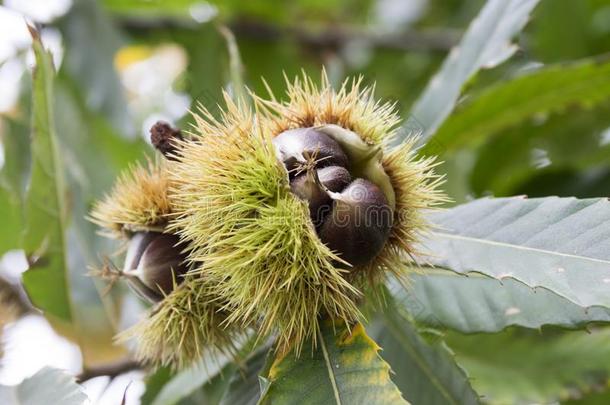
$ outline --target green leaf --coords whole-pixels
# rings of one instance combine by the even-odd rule
[[[262,390],[259,381],[260,376],[267,374],[268,370],[265,370],[267,363],[274,359],[272,357],[273,352],[270,350],[268,344],[252,354],[246,361],[243,367],[236,368],[234,375],[230,380],[228,388],[219,405],[256,405],[260,398]]]
[[[33,80],[32,123],[32,172],[26,199],[26,227],[23,240],[24,248],[31,259],[31,267],[23,275],[24,286],[33,304],[45,312],[65,321],[71,321],[72,317],[68,285],[65,232],[66,222],[66,208],[64,182],[53,117],[53,84],[54,72],[51,55],[44,49],[37,32],[32,27],[33,45],[36,62]]]
[[[80,405],[86,403],[88,399],[83,390],[75,381],[74,377],[62,371],[53,368],[45,367],[34,375],[15,386],[0,386],[0,402],[4,405],[34,405],[47,404]]]
[[[103,196],[114,185],[117,175],[131,164],[151,157],[151,149],[141,137],[134,140],[129,140],[122,136],[113,129],[104,118],[89,111],[85,108],[83,95],[74,82],[64,75],[60,75],[56,82],[54,98],[55,104],[57,134],[62,146],[62,156],[68,177],[74,187],[78,187],[83,195],[74,204],[85,204],[85,211],[89,209],[90,202]]]
[[[0,147],[4,160],[0,168],[0,211],[3,215],[2,227],[0,227],[0,257],[8,250],[21,248],[21,237],[24,226],[23,209],[25,186],[29,176],[30,162],[30,154],[29,101],[24,98],[22,102],[23,116],[28,118],[13,118],[6,116],[0,117]]]
[[[20,236],[23,229],[23,222],[21,200],[5,189],[0,187],[0,212],[3,216],[2,227],[0,230],[0,257],[9,250],[16,249],[21,247],[20,240]]]
[[[440,70],[431,80],[411,111],[411,116],[415,118],[424,129],[424,142],[438,128],[453,109],[464,85],[481,68],[496,66],[511,56],[518,49],[510,41],[525,25],[533,8],[538,4],[539,0],[489,0],[469,27],[458,46],[453,49],[445,60]]]
[[[61,21],[60,28],[66,43],[66,55],[64,66],[84,92],[86,105],[92,110],[102,112],[108,119],[114,127],[123,133],[132,134],[134,130],[126,100],[119,78],[113,63],[115,54],[122,44],[122,39],[113,22],[107,16],[95,0],[80,0],[75,2],[70,11]]]
[[[579,1],[561,0],[559,1],[542,2],[536,14],[536,24],[532,24],[530,48],[532,53],[537,59],[546,64],[564,60],[572,60],[606,52],[608,43],[603,33],[595,28],[595,15],[608,4],[605,0],[599,1],[595,0]],[[569,24],[570,30],[564,29]]]
[[[607,194],[610,187],[610,168],[601,166],[580,172],[574,170],[564,169],[554,170],[552,169],[541,171],[516,188],[518,194],[531,195],[534,197],[543,197],[550,194],[559,196],[568,197],[576,196],[580,198],[595,198],[598,196]]]
[[[191,367],[175,374],[163,387],[151,403],[154,405],[171,405],[179,403],[181,400],[191,395],[201,388],[209,384],[215,387],[223,383],[228,383],[229,377],[233,372],[234,368],[229,357],[223,356],[214,359],[207,356],[202,360]],[[217,394],[217,401],[207,401],[206,404],[216,404],[221,397]]]
[[[17,200],[22,201],[25,192],[24,185],[29,174],[30,159],[29,132],[30,134],[29,122],[21,122],[23,121],[3,117],[0,122],[6,125],[6,132],[0,133],[0,142],[4,151],[5,162],[0,171],[0,186],[6,190]]]
[[[443,151],[449,151],[461,147],[477,143],[501,130],[520,123],[529,118],[540,114],[560,111],[569,106],[578,105],[589,107],[610,98],[610,63],[606,57],[605,60],[587,60],[566,64],[553,65],[519,77],[504,83],[500,83],[488,88],[450,117],[432,138],[429,145],[424,149],[424,153],[441,145]]]
[[[102,117],[86,110],[85,103],[77,89],[62,72],[54,82],[54,107],[57,139],[61,150],[61,160],[69,193],[69,210],[66,220],[65,234],[67,263],[73,313],[73,323],[79,332],[78,343],[83,354],[83,361],[89,365],[118,361],[126,354],[123,347],[112,343],[120,317],[121,290],[116,289],[110,294],[102,294],[106,283],[98,278],[84,276],[89,267],[100,268],[103,262],[103,252],[113,252],[119,245],[99,235],[99,229],[86,219],[93,201],[108,192],[120,170],[136,160],[145,158],[144,141],[132,142],[118,135]]]
[[[221,354],[208,353],[198,362],[193,366],[177,373],[163,382],[163,388],[153,387],[159,393],[150,398],[148,403],[155,405],[172,405],[190,398],[194,399],[196,403],[210,405],[219,403],[230,381],[230,377],[235,371],[238,365],[238,359],[246,357],[253,350],[256,343],[256,338],[250,338],[233,342],[238,350],[237,357]],[[162,379],[163,375],[158,378]]]
[[[170,367],[166,366],[157,368],[154,372],[148,374],[144,380],[145,386],[144,392],[140,398],[141,405],[150,405],[154,400],[160,392],[163,387],[172,377],[172,371]]]
[[[501,281],[476,274],[468,276],[455,274],[451,272],[428,269],[422,274],[415,273],[410,276],[407,289],[394,279],[390,281],[390,290],[397,305],[408,312],[418,323],[438,328],[447,328],[465,333],[484,332],[497,332],[514,325],[536,329],[546,325],[553,325],[571,329],[582,328],[593,322],[610,322],[610,309],[602,307],[582,307],[548,290],[541,288],[532,288],[512,278],[505,278]]]
[[[610,144],[600,144],[600,134],[610,126],[610,103],[607,102],[592,109],[569,108],[565,113],[552,115],[542,122],[534,118],[519,125],[500,132],[495,136],[487,140],[486,144],[478,150],[476,163],[470,175],[473,191],[478,194],[489,192],[496,196],[513,195],[517,187],[542,171],[567,169],[584,170],[605,165],[610,159]],[[541,153],[542,160],[538,162],[535,155]],[[550,165],[541,170],[540,163]],[[558,191],[551,191],[553,195],[557,195]],[[570,195],[575,195],[573,190]]]
[[[493,199],[485,198],[429,215],[430,220],[443,231],[433,232],[428,239],[422,242],[422,249],[431,254],[424,259],[431,264],[462,273],[477,272],[499,279],[510,277],[532,287],[543,287],[581,307],[601,306],[610,307],[610,229],[610,201],[606,199],[583,199],[550,197],[533,199],[515,197]]]
[[[484,335],[465,335],[453,334],[446,336],[446,342],[455,352],[456,359],[467,371],[471,377],[474,388],[491,404],[550,404],[556,401],[581,396],[583,392],[605,388],[610,374],[610,329],[605,328],[587,333],[583,331],[560,333],[556,331],[544,333],[520,330],[511,330],[500,334]]]
[[[230,381],[230,376],[238,366],[234,363],[229,363],[216,375],[202,385],[192,390],[190,390],[179,398],[171,398],[168,404],[193,405],[218,405]],[[168,367],[159,369],[146,380],[146,390],[140,399],[143,405],[149,405],[155,402],[155,399],[164,386],[173,377]]]
[[[388,361],[394,373],[392,379],[403,393],[407,400],[414,404],[439,405],[453,404],[458,405],[479,404],[477,393],[472,389],[468,377],[456,363],[453,356],[439,336],[435,335],[433,341],[427,342],[417,332],[411,323],[391,306],[384,309],[381,322],[371,328],[371,332],[383,349],[381,353],[382,357]]]
[[[566,405],[607,405],[610,401],[610,389],[606,388],[602,391],[598,392],[593,392],[585,393],[578,398],[565,401],[562,401],[561,404]]]
[[[371,405],[380,404],[407,404],[390,378],[390,368],[378,354],[379,348],[376,343],[367,336],[361,324],[356,324],[350,331],[345,326],[333,325],[331,321],[326,321],[318,333],[317,348],[313,353],[306,350],[297,358],[293,351],[277,357],[271,366],[268,376],[268,384],[258,404],[314,404],[318,405],[327,404]]]
[[[229,67],[231,82],[231,89],[234,99],[237,101],[241,100],[246,101],[246,97],[245,95],[246,89],[244,85],[243,74],[243,66],[242,64],[238,46],[234,35],[228,27],[221,25],[218,29],[225,39],[229,57]]]

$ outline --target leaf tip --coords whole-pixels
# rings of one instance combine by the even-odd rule
[[[31,36],[33,41],[37,42],[41,42],[41,40],[40,33],[36,27],[26,20],[25,23],[28,30]]]

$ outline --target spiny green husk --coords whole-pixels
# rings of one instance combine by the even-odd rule
[[[124,342],[134,337],[137,341],[136,352],[136,358],[143,363],[150,363],[155,366],[170,366],[176,369],[183,369],[199,359],[205,354],[214,356],[221,353],[226,354],[235,354],[233,343],[234,339],[243,334],[244,330],[238,331],[234,328],[225,328],[220,326],[226,318],[227,314],[220,308],[219,297],[214,291],[214,287],[208,284],[200,277],[189,276],[179,286],[154,308],[150,312],[147,317],[131,328],[118,335],[117,341]]]
[[[277,159],[266,128],[260,126],[245,106],[235,104],[227,98],[227,110],[219,122],[207,112],[202,110],[202,116],[196,116],[197,126],[194,140],[181,143],[178,161],[170,163],[171,195],[176,207],[176,217],[169,227],[188,243],[189,257],[195,267],[194,273],[208,276],[216,286],[216,292],[226,300],[225,308],[229,313],[226,324],[257,324],[261,335],[277,332],[280,346],[298,345],[307,338],[316,336],[319,312],[327,312],[340,319],[349,320],[359,315],[354,299],[359,294],[341,274],[345,271],[335,267],[333,262],[339,260],[318,238],[311,223],[307,205],[290,192],[285,171]]]
[[[134,337],[136,341],[136,357],[139,361],[157,366],[168,365],[178,369],[184,368],[201,358],[202,354],[234,353],[232,343],[235,337],[241,334],[233,329],[219,326],[227,317],[226,312],[221,310],[220,298],[204,277],[188,276],[175,289],[149,311],[147,315],[134,326],[118,335],[116,340],[123,342]],[[172,205],[168,193],[169,180],[166,165],[164,161],[153,163],[149,161],[147,167],[137,165],[132,167],[120,177],[110,194],[103,200],[95,205],[91,215],[92,221],[103,227],[109,237],[123,239],[126,244],[135,232],[150,231],[168,232],[166,227],[172,211]],[[118,270],[117,275],[123,274]]]
[[[131,167],[119,177],[111,192],[103,199],[95,204],[90,219],[105,230],[107,236],[113,238],[119,238],[127,236],[133,232],[145,230],[161,230],[165,225],[171,212],[171,203],[167,195],[168,185],[167,171],[163,162],[154,163],[148,160],[148,166],[137,164]]]
[[[321,76],[321,85],[316,85],[313,80],[303,73],[302,78],[296,77],[293,82],[287,81],[287,101],[278,101],[269,88],[269,100],[253,94],[257,107],[267,120],[266,125],[274,136],[289,129],[312,127],[328,124],[334,124],[354,132],[370,145],[385,145],[391,142],[399,128],[400,119],[395,110],[395,104],[389,103],[380,103],[374,96],[374,87],[362,87],[362,77],[350,80],[345,80],[337,91],[331,85],[324,70]]]
[[[160,216],[162,231],[177,234],[186,248],[190,270],[186,280],[158,304],[149,316],[120,337],[136,337],[138,344],[137,354],[140,359],[181,368],[199,358],[207,348],[217,351],[231,351],[231,340],[246,328],[253,328],[261,338],[275,333],[279,351],[295,348],[298,353],[306,341],[315,342],[321,316],[348,324],[360,318],[358,303],[363,291],[376,288],[388,272],[404,277],[404,259],[414,253],[413,245],[428,226],[421,213],[445,200],[438,188],[443,180],[433,173],[434,159],[417,159],[412,139],[394,148],[389,148],[398,130],[399,120],[392,105],[375,102],[372,90],[360,86],[361,80],[345,82],[337,92],[333,89],[324,73],[319,88],[306,76],[288,84],[287,101],[279,101],[271,94],[269,101],[253,95],[255,111],[226,97],[226,108],[217,119],[204,109],[193,115],[196,121],[190,139],[177,142],[176,159],[164,163],[162,173],[167,179],[159,189],[166,212]],[[372,262],[358,268],[351,268],[321,242],[311,221],[307,203],[291,193],[285,166],[278,160],[272,138],[289,129],[315,127],[329,124],[355,132],[369,146],[383,150],[381,163],[390,180],[395,199],[393,223],[389,238],[381,252]],[[142,188],[139,180],[150,181],[150,176],[135,174],[122,179],[110,197],[92,214],[96,221],[116,233],[154,222],[144,209],[132,217],[124,214],[133,211],[132,197],[120,196],[126,192],[138,193]]]
[[[417,138],[413,136],[396,147],[390,146],[398,134],[400,121],[393,104],[380,102],[374,98],[374,88],[362,88],[362,78],[344,81],[337,92],[333,88],[323,70],[320,87],[305,75],[287,83],[287,101],[278,101],[272,93],[268,100],[254,95],[257,106],[266,121],[264,125],[276,135],[293,128],[333,124],[352,131],[373,148],[381,147],[383,151],[382,164],[385,173],[389,176],[395,196],[394,220],[389,239],[381,253],[361,271],[352,271],[352,283],[361,290],[383,280],[386,270],[398,276],[405,276],[405,259],[418,253],[413,250],[414,242],[430,228],[422,213],[448,200],[440,189],[444,179],[434,173],[435,157],[419,158],[414,149]]]

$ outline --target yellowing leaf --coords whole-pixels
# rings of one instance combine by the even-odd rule
[[[269,371],[268,383],[263,392],[259,404],[329,404],[369,405],[386,404],[408,404],[390,378],[390,366],[378,356],[380,348],[366,333],[362,325],[358,323],[349,331],[346,326],[334,325],[328,321],[323,324],[322,329],[318,334],[317,348],[312,353],[305,351],[297,358],[293,352],[276,358]]]

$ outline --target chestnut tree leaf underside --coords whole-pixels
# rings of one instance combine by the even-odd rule
[[[51,404],[74,405],[82,405],[86,403],[88,399],[83,390],[75,381],[74,377],[62,371],[48,367],[45,367],[34,375],[15,386],[4,386],[0,385],[0,403],[4,405],[28,405]]]
[[[477,272],[498,279],[512,278],[532,288],[542,287],[584,308],[597,306],[610,308],[610,209],[610,202],[607,198],[585,199],[551,197],[530,199],[524,197],[496,198],[483,198],[447,210],[431,213],[429,218],[438,230],[421,242],[420,250],[430,253],[421,259],[431,264],[461,273]]]
[[[485,332],[490,333],[498,332],[510,326],[519,326],[534,329],[538,329],[545,325],[552,325],[570,329],[586,328],[588,324],[595,322],[610,322],[610,308],[597,306],[583,307],[544,288],[532,288],[512,278],[497,279],[477,274],[464,275],[446,271],[426,269],[423,273],[410,275],[407,289],[393,278],[388,286],[397,305],[401,310],[405,310],[420,324],[436,328],[456,330],[465,333]]]

